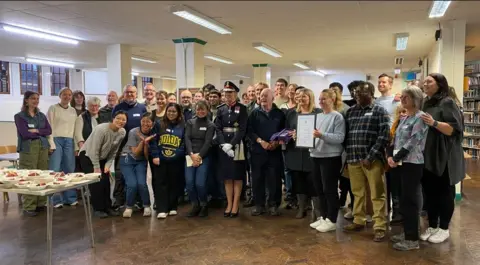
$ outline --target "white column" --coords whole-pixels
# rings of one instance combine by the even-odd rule
[[[271,86],[271,69],[269,65],[267,64],[253,64],[254,72],[254,77],[253,79],[254,83],[262,82],[268,84],[270,88]]]
[[[121,44],[114,44],[107,47],[107,60],[108,78],[108,82],[109,90],[113,90],[120,94],[124,93],[122,90],[125,85],[132,83],[131,68],[131,47],[127,45]]]
[[[174,39],[176,54],[176,79],[177,91],[180,89],[200,88],[204,86],[205,77],[204,79],[205,72],[203,60],[204,60],[204,52],[203,48],[206,43],[205,41],[195,38],[184,38],[180,39]]]
[[[440,72],[447,78],[449,85],[455,88],[455,91],[461,102],[463,101],[463,85],[465,61],[465,49],[466,27],[466,20],[453,20],[447,22],[442,25],[442,36],[440,46],[440,52],[441,56],[440,63]]]
[[[453,20],[447,22],[442,25],[441,39],[439,45],[439,53],[440,57],[439,64],[440,72],[447,78],[449,85],[455,88],[455,91],[461,103],[463,100],[463,81],[464,77],[465,55],[466,22],[465,20]],[[461,199],[461,183],[456,184],[456,198],[457,200]]]
[[[220,68],[215,67],[205,66],[205,79],[204,84],[208,84],[209,83],[215,86],[216,89],[219,90],[223,88],[221,80],[221,77]]]

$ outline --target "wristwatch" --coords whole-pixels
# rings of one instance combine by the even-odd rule
[[[434,121],[433,126],[433,127],[437,127],[438,125],[438,121]]]

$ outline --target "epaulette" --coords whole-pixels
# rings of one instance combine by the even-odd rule
[[[227,104],[223,103],[221,104],[218,106],[217,107],[218,110],[219,108],[225,106]]]

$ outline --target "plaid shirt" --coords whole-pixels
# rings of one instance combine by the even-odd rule
[[[350,108],[346,114],[347,132],[345,144],[346,142],[347,163],[357,163],[364,159],[367,159],[372,162],[375,160],[379,160],[385,163],[385,149],[389,143],[389,122],[390,118],[388,112],[382,106],[372,103],[370,106],[362,107],[358,104]]]

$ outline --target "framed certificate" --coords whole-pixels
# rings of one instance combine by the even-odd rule
[[[314,148],[315,142],[315,140],[313,136],[313,131],[315,130],[316,122],[316,114],[298,114],[297,120],[296,141],[296,147],[299,148]]]

